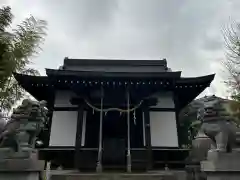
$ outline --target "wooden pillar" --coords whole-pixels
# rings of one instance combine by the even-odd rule
[[[151,139],[150,124],[150,116],[149,109],[148,107],[144,107],[143,112],[144,112],[145,128],[146,147],[147,155],[147,170],[151,170],[153,167],[152,149],[151,143]]]
[[[81,147],[85,146],[86,131],[86,125],[87,115],[87,111],[84,110],[83,113],[83,120],[81,134]]]
[[[81,142],[82,136],[82,131],[83,115],[83,107],[84,106],[80,105],[78,111],[77,127],[76,139],[75,144],[75,167],[78,168],[80,167],[80,160],[81,162],[80,155]]]
[[[76,138],[75,145],[75,167],[78,168],[82,165],[80,163],[81,159],[80,152],[82,135],[82,131],[83,117],[83,105],[79,105],[78,113],[77,126]]]
[[[52,125],[52,121],[54,109],[53,106],[50,110],[49,108],[49,115],[48,113],[49,117],[49,123],[48,127],[49,129],[47,139],[47,145],[49,148],[50,144],[51,131]]]
[[[131,136],[130,131],[130,110],[129,112],[130,108],[130,97],[128,89],[127,92],[127,110],[128,108],[127,117],[127,172],[129,172],[130,174],[131,170],[131,150],[130,137],[131,139],[130,134]]]
[[[181,147],[182,143],[182,139],[180,139],[180,132],[181,134],[180,130],[179,115],[180,111],[179,113],[179,102],[178,98],[176,94],[174,94],[174,100],[175,110],[176,124],[177,129],[178,143],[178,147],[182,148]]]
[[[103,151],[102,144],[102,132],[103,116],[103,100],[104,96],[103,87],[101,87],[101,104],[100,119],[99,135],[99,141],[98,156],[96,170],[98,173],[102,172],[102,149]]]

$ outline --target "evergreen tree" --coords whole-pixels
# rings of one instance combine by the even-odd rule
[[[46,21],[37,19],[32,16],[24,20],[21,24],[17,25],[16,29],[9,29],[11,24],[14,17],[12,13],[10,7],[7,6],[0,8],[0,110],[5,112],[10,110],[16,101],[20,100],[25,94],[23,90],[17,83],[13,76],[13,72],[32,75],[37,75],[39,74],[37,70],[27,67],[31,62],[31,58],[36,55],[37,55],[40,49],[40,45],[43,43],[46,32],[46,28],[47,24]]]

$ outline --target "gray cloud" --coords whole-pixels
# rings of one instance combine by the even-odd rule
[[[61,64],[65,56],[80,58],[101,58],[134,59],[156,59],[167,58],[170,67],[174,70],[183,70],[183,75],[190,76],[196,76],[203,75],[219,71],[217,66],[219,59],[224,59],[224,52],[221,31],[222,26],[229,21],[229,16],[237,21],[240,16],[238,11],[240,4],[237,0],[204,0],[200,1],[184,0],[170,0],[166,1],[152,0],[73,0],[66,1],[54,0],[49,1],[45,0],[39,1],[25,0],[21,1],[15,0],[9,0],[10,3],[18,20],[30,13],[36,16],[46,19],[49,24],[48,36],[44,46],[44,50],[36,60],[35,67],[39,68],[44,73],[44,67],[55,68]],[[223,95],[223,86],[220,82],[220,78],[218,75],[210,91]]]

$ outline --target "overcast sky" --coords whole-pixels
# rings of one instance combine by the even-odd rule
[[[174,70],[181,70],[183,76],[197,76],[206,75],[212,73],[217,73],[217,76],[209,89],[203,94],[211,94],[215,93],[221,96],[226,96],[221,77],[220,63],[224,58],[224,46],[221,29],[232,20],[236,21],[240,20],[240,0],[0,0],[0,4],[11,5],[15,18],[14,24],[19,23],[30,14],[48,21],[48,35],[42,51],[38,57],[34,59],[34,66],[44,74],[45,72],[44,68],[58,68],[63,62],[64,57],[75,58],[101,58],[124,59],[159,59],[166,58],[168,62],[168,66]]]

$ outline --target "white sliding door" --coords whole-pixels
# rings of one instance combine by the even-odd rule
[[[53,113],[51,129],[49,146],[75,146],[76,136],[77,126],[78,112],[76,111],[54,111]]]
[[[178,147],[178,140],[177,129],[175,112],[170,112],[158,111],[151,111],[150,114],[150,123],[151,141],[151,145],[157,147]]]

